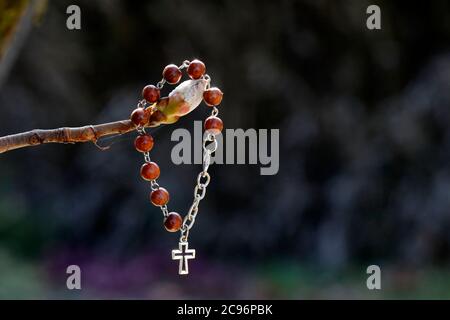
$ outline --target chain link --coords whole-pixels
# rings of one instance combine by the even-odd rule
[[[211,179],[209,174],[207,171],[203,171],[201,172],[200,172],[197,178],[197,185],[198,185],[200,189],[206,188],[209,184]],[[202,178],[203,178],[207,179],[203,182],[201,182]],[[210,157],[207,158],[210,159]]]
[[[188,60],[184,60],[183,62],[179,67],[180,71],[181,70],[188,67],[190,63],[190,61]]]
[[[203,169],[202,173],[205,174],[206,174],[208,169],[210,165],[211,155],[211,150],[206,150],[208,151],[204,152],[203,159]]]
[[[147,103],[145,99],[143,99],[139,101],[137,105],[138,108],[145,108],[145,107]]]
[[[199,185],[196,185],[194,189],[194,199],[197,199],[201,200],[205,197],[206,193],[206,188]],[[200,194],[199,192],[200,190]]]
[[[144,155],[144,160],[146,163],[150,163],[151,161],[150,157],[149,152],[145,152]]]
[[[211,154],[215,152],[217,150],[218,146],[218,142],[214,135],[210,134],[208,134],[205,138],[203,142],[203,151],[206,152],[210,151]]]
[[[210,87],[211,78],[210,77],[208,74],[205,74],[202,78],[206,80],[207,81],[206,88],[207,89],[211,88]]]
[[[169,214],[167,205],[164,205],[160,207],[164,217],[167,217],[168,215]]]
[[[159,189],[160,187],[158,183],[157,184],[156,180],[152,180],[150,181],[151,185],[151,190],[154,191]]]
[[[136,127],[136,129],[139,135],[143,135],[146,134],[145,128],[144,127],[139,125],[139,126]]]
[[[158,89],[162,89],[163,87],[166,82],[166,81],[163,77],[156,85],[156,86]]]
[[[197,183],[194,189],[194,199],[192,204],[187,214],[184,219],[182,224],[181,231],[180,242],[187,242],[190,230],[193,226],[195,222],[196,217],[198,213],[200,201],[205,197],[207,188],[210,182],[211,178],[208,172],[208,169],[211,162],[211,157],[213,153],[217,150],[218,144],[216,139],[214,135],[209,134],[205,136],[203,142],[203,170],[198,174],[197,179]],[[209,145],[205,145],[209,142],[213,142]],[[211,144],[213,148],[208,148]]]

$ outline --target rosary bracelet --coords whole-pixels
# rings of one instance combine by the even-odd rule
[[[180,232],[178,249],[172,250],[172,260],[179,260],[179,275],[189,274],[188,260],[195,258],[196,253],[195,249],[189,249],[188,239],[190,231],[194,224],[199,208],[199,204],[206,194],[206,189],[210,182],[210,176],[208,172],[212,154],[217,150],[218,142],[215,136],[223,130],[223,122],[218,116],[219,111],[217,107],[221,102],[223,94],[219,88],[210,87],[211,78],[205,73],[206,69],[204,63],[198,60],[189,61],[185,60],[180,67],[172,64],[166,66],[163,71],[161,80],[156,85],[148,85],[143,88],[142,95],[144,99],[138,102],[137,107],[131,114],[130,119],[136,127],[138,135],[134,142],[135,149],[144,155],[144,163],[140,170],[141,177],[151,183],[150,201],[154,205],[160,207],[164,217],[164,228],[170,232]],[[211,115],[204,122],[205,133],[203,139],[203,170],[199,173],[194,191],[194,200],[184,220],[177,212],[169,212],[167,205],[169,201],[169,192],[157,183],[160,172],[159,166],[150,159],[150,152],[154,144],[154,138],[145,131],[145,127],[160,124],[168,124],[176,122],[180,117],[185,115],[197,107],[203,100],[212,110]],[[166,97],[160,99],[160,91],[166,83],[173,85],[178,83],[181,79],[183,69],[187,69],[187,73],[191,80],[185,81],[178,86]]]

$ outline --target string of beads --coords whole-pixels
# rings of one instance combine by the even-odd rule
[[[135,149],[144,155],[144,162],[140,169],[140,174],[143,179],[150,182],[151,191],[149,197],[152,204],[159,207],[163,213],[165,229],[170,232],[181,231],[180,242],[187,242],[189,233],[195,221],[200,201],[205,197],[206,189],[210,181],[210,176],[208,172],[212,154],[217,150],[217,141],[215,136],[223,131],[223,122],[218,116],[219,111],[217,107],[222,101],[223,93],[218,87],[210,87],[211,78],[206,73],[206,65],[201,61],[196,59],[192,61],[185,60],[180,66],[169,64],[163,69],[162,78],[156,85],[146,85],[142,91],[142,100],[138,102],[136,109],[132,111],[130,118],[135,125],[138,135],[134,142]],[[194,199],[191,207],[184,219],[176,212],[169,212],[167,205],[170,199],[168,190],[160,186],[157,181],[161,173],[158,164],[150,160],[150,152],[154,145],[154,138],[145,131],[145,126],[154,119],[161,116],[161,112],[157,109],[157,105],[161,100],[161,90],[166,83],[175,85],[182,79],[182,69],[186,69],[188,75],[192,80],[205,79],[207,83],[203,96],[203,100],[208,107],[212,108],[211,114],[204,122],[205,135],[203,141],[203,169],[198,176],[194,192]]]

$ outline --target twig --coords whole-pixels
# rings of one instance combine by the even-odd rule
[[[117,134],[124,134],[134,130],[136,126],[129,120],[123,120],[114,122],[95,125],[90,125],[79,127],[65,127],[54,129],[36,129],[21,133],[0,137],[0,153],[2,153],[16,149],[26,147],[39,145],[47,143],[71,143],[92,142],[100,148],[103,149],[97,145],[97,140],[102,137]]]
[[[69,143],[92,142],[101,149],[108,149],[97,145],[97,140],[102,137],[110,135],[127,133],[136,129],[135,125],[129,120],[122,120],[103,124],[93,125],[89,125],[81,127],[67,127],[45,130],[37,129],[26,132],[0,137],[0,153],[2,153],[20,148],[39,145],[47,143]],[[155,127],[164,124],[170,124],[175,122],[181,117],[187,114],[196,108],[201,103],[204,91],[209,80],[203,79],[185,81],[179,85],[166,97],[161,99],[157,103],[145,109],[151,111],[147,127]]]

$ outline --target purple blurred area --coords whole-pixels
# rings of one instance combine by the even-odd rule
[[[220,112],[226,128],[280,129],[280,171],[274,176],[260,176],[260,165],[211,165],[212,180],[189,240],[199,258],[190,264],[190,277],[181,279],[177,274],[177,262],[171,261],[170,250],[177,246],[177,236],[164,232],[160,211],[148,202],[149,185],[138,177],[142,158],[133,148],[133,134],[99,140],[99,145],[112,145],[108,151],[101,151],[92,144],[68,145],[47,145],[8,152],[0,155],[0,298],[139,298],[158,299],[209,298],[246,299],[269,298],[450,298],[450,232],[450,3],[441,1],[406,4],[378,1],[382,11],[382,30],[370,31],[366,27],[368,1],[182,1],[78,1],[82,15],[82,29],[70,31],[66,27],[68,1],[48,2],[30,29],[0,87],[0,136],[33,129],[94,124],[127,118],[139,99],[142,86],[159,81],[164,65],[194,58],[204,61],[214,83],[225,93]],[[205,119],[209,110],[203,105],[175,124],[150,130],[156,141],[151,157],[161,165],[160,184],[171,192],[170,209],[185,214],[190,207],[195,179],[201,165],[173,165],[169,154],[176,143],[170,140],[172,131],[181,127],[193,132],[193,121]],[[379,293],[366,290],[366,267],[371,264],[380,265],[383,271],[383,290]],[[82,291],[71,291],[66,289],[66,268],[73,263],[82,269]]]

